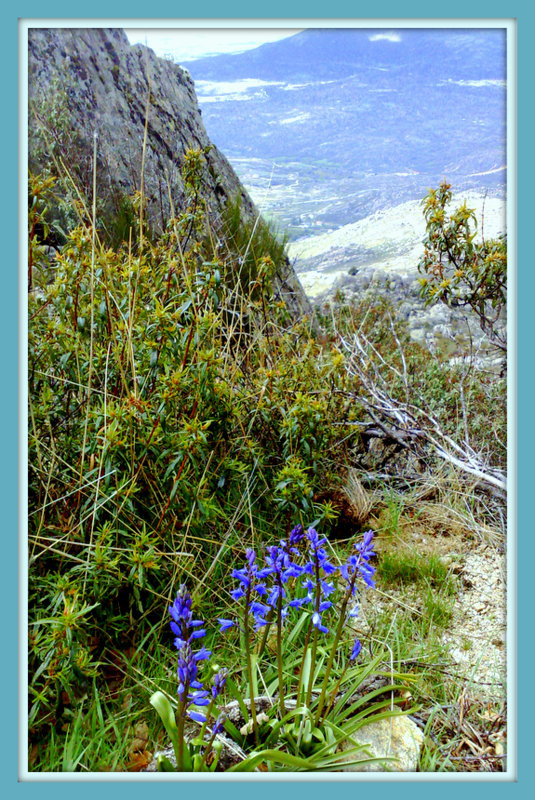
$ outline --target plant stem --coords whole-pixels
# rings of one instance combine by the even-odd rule
[[[199,735],[202,741],[204,739],[205,731],[212,712],[215,701],[215,697],[212,697],[209,705],[206,712],[206,720],[202,723],[201,730]]]
[[[253,728],[256,746],[259,741],[254,693],[251,654],[249,638],[249,622],[248,618],[250,597],[250,586],[247,587],[244,609],[244,643],[246,654],[247,669],[248,675],[249,689],[251,708],[251,713],[253,724]]]
[[[314,632],[313,636],[311,652],[311,662],[309,678],[306,697],[306,706],[309,707],[311,701],[312,691],[314,681],[315,663],[317,646],[318,634],[318,629],[314,627]]]
[[[184,720],[185,702],[180,700],[179,704],[177,718],[178,738],[176,755],[177,763],[177,771],[182,772],[183,770],[184,727]]]
[[[285,715],[284,690],[282,660],[282,584],[279,576],[279,593],[277,601],[277,659],[278,675],[279,697],[279,705],[281,718]]]
[[[319,631],[315,626],[312,644],[311,660],[311,664],[308,684],[306,698],[306,702],[307,708],[310,704],[314,679],[315,666],[317,643]],[[321,594],[320,571],[318,555],[314,553],[315,567],[316,588],[315,603],[315,610],[318,615],[321,602]]]
[[[264,628],[261,641],[258,650],[258,656],[261,657],[265,649],[269,632],[274,615],[274,611],[271,607],[267,619],[268,624]]]
[[[213,743],[216,737],[216,734],[212,734],[210,738],[205,747],[201,760],[200,764],[199,771],[202,771],[202,767],[206,764],[207,755],[208,756],[212,749]]]
[[[315,723],[316,726],[319,721],[323,707],[328,682],[337,647],[339,642],[344,624],[347,607],[350,598],[352,595],[358,571],[356,567],[342,603],[339,620],[334,640],[331,649],[326,667],[316,714]]]
[[[337,694],[339,689],[347,670],[347,664],[342,673],[333,690],[329,701],[327,705],[325,705],[325,709],[321,715],[321,720],[319,714],[318,717],[317,726],[326,718],[332,707]]]

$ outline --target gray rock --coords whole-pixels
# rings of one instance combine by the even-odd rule
[[[371,279],[373,283],[378,284],[383,284],[385,280],[386,276],[384,272],[381,270],[376,269],[373,273]]]
[[[336,288],[349,287],[353,287],[356,283],[355,279],[352,275],[348,274],[346,275],[342,275],[336,282]]]
[[[408,320],[414,310],[413,306],[408,302],[406,301],[401,303],[398,307],[398,313],[401,318],[405,320]]]
[[[433,324],[444,324],[448,322],[450,314],[449,315],[449,310],[445,305],[441,303],[437,303],[437,304],[428,308],[427,315]]]
[[[421,286],[418,279],[412,279],[410,282],[409,287],[410,293],[414,296],[420,296]]]
[[[451,327],[446,324],[440,324],[435,326],[434,330],[434,334],[446,338],[450,338],[452,333]]]
[[[424,329],[420,327],[410,328],[410,336],[412,340],[421,344],[424,344],[426,340],[426,333]]]
[[[180,209],[185,195],[180,169],[183,156],[188,149],[206,148],[201,193],[208,209],[211,226],[217,231],[220,214],[230,199],[241,198],[241,211],[244,221],[253,221],[258,212],[227,159],[209,140],[198,106],[194,85],[189,73],[171,61],[157,57],[151,49],[140,45],[131,46],[122,29],[88,28],[30,28],[28,35],[28,91],[30,106],[29,165],[36,173],[51,163],[38,132],[48,128],[48,139],[54,141],[64,162],[82,183],[81,190],[91,197],[93,138],[97,132],[97,180],[99,201],[116,210],[121,197],[140,190],[144,133],[147,120],[147,138],[144,162],[144,193],[147,203],[147,221],[155,231],[164,229],[171,215],[169,194],[175,209]],[[289,261],[281,269],[275,283],[290,312],[295,316],[305,313],[312,316],[312,309]],[[150,100],[147,113],[149,86]]]
[[[399,716],[371,723],[358,730],[353,737],[357,743],[368,745],[365,749],[356,754],[349,754],[345,760],[349,761],[361,759],[367,757],[381,758],[386,756],[395,760],[383,762],[385,763],[359,764],[352,765],[339,770],[345,772],[412,772],[416,771],[424,736],[419,727],[408,716]],[[347,743],[341,750],[352,748],[351,743]]]

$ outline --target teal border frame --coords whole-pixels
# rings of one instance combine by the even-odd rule
[[[436,6],[422,0],[382,0],[370,6],[349,0],[330,0],[329,4],[314,0],[271,0],[270,4],[255,6],[244,0],[228,0],[224,5],[213,0],[204,0],[201,9],[163,0],[148,6],[136,0],[109,3],[98,0],[83,7],[61,0],[43,4],[29,0],[1,9],[4,38],[2,50],[4,119],[0,134],[3,141],[1,209],[5,239],[3,249],[4,258],[2,332],[4,389],[1,395],[4,446],[1,458],[5,564],[8,570],[2,582],[5,640],[1,670],[5,712],[1,723],[3,784],[10,794],[37,791],[46,798],[73,791],[82,797],[97,789],[100,794],[115,792],[124,782],[77,782],[75,789],[68,780],[18,783],[18,664],[17,660],[18,622],[15,599],[18,595],[18,547],[19,423],[24,411],[19,412],[18,281],[18,206],[14,199],[18,194],[18,88],[17,81],[18,43],[17,19],[79,19],[81,24],[95,20],[106,22],[121,19],[323,19],[328,20],[343,19],[516,19],[517,27],[518,104],[517,109],[517,226],[518,234],[517,307],[517,380],[512,395],[511,411],[516,409],[515,446],[513,450],[517,479],[511,498],[517,497],[518,560],[515,585],[510,588],[509,602],[517,604],[518,612],[516,675],[517,717],[517,756],[516,779],[506,782],[500,779],[468,781],[460,775],[445,774],[443,781],[374,782],[365,786],[368,793],[401,793],[411,797],[455,792],[485,792],[486,797],[505,790],[528,795],[533,791],[531,729],[535,715],[530,679],[535,656],[529,623],[531,615],[530,569],[534,559],[534,546],[529,523],[531,510],[529,500],[533,468],[531,459],[535,443],[530,418],[534,384],[531,365],[535,271],[529,268],[532,249],[529,233],[530,191],[534,178],[532,77],[535,73],[535,47],[531,40],[535,33],[535,4],[530,0],[503,2],[499,0],[452,0],[447,4]],[[300,787],[313,796],[321,796],[332,787],[341,796],[359,791],[353,782],[316,781],[312,782],[243,783],[207,783],[159,784],[157,792],[193,792],[196,798],[216,794],[225,798],[252,790],[260,800],[274,792],[288,796]],[[153,793],[154,787],[130,782],[122,789],[130,794]]]

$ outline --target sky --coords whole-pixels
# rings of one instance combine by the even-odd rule
[[[161,57],[171,57],[178,62],[189,61],[205,56],[223,53],[236,53],[257,47],[264,43],[278,40],[298,33],[300,29],[275,29],[263,28],[259,29],[239,28],[189,28],[175,29],[171,28],[155,29],[140,28],[136,29],[127,28],[125,31],[131,44],[141,43],[147,45]]]

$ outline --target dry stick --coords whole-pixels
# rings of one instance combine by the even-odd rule
[[[128,328],[133,369],[135,378],[134,358],[132,346],[132,337],[133,313],[141,264],[143,245],[143,208],[144,186],[144,171],[148,126],[148,120],[150,104],[150,76],[147,76],[148,86],[142,154],[140,185],[140,233],[138,267],[132,300],[132,304],[130,316],[130,324]],[[160,418],[160,414],[157,415],[147,442],[145,453],[133,477],[122,504],[118,511],[118,515],[127,501],[131,492],[135,486],[136,479],[148,454],[148,448],[158,425]],[[131,253],[131,232],[130,230],[129,241],[129,253]],[[137,396],[137,386],[134,382],[134,392]]]
[[[90,399],[92,382],[93,362],[93,347],[94,333],[93,329],[94,321],[94,282],[95,260],[95,243],[96,221],[96,168],[97,146],[97,134],[95,130],[94,135],[93,164],[93,194],[92,217],[92,241],[91,264],[90,297],[91,310],[90,323],[90,347],[87,391],[88,393],[87,409],[85,418],[80,470],[80,487],[83,479],[83,472],[88,425],[90,409]]]
[[[267,619],[267,625],[265,625],[260,643],[257,650],[258,655],[259,659],[262,656],[266,646],[267,640],[271,627],[274,617],[274,610],[275,609],[271,608],[268,614]]]
[[[160,516],[158,523],[155,530],[157,532],[171,503],[173,495],[173,491],[181,476],[183,470],[187,462],[188,452],[186,452],[183,458],[176,476],[174,480],[173,485]],[[194,402],[192,409],[189,416],[191,420],[197,411],[198,401],[197,398]],[[205,471],[205,473],[208,466],[208,463]],[[211,456],[209,462],[211,461]]]
[[[374,417],[373,410],[377,412],[392,425],[404,431],[405,435],[411,439],[418,438],[433,446],[437,455],[460,469],[481,479],[503,492],[507,491],[506,482],[499,470],[485,467],[471,448],[462,448],[450,437],[444,433],[436,419],[420,408],[401,404],[388,394],[384,377],[379,374],[378,369],[374,364],[375,380],[371,380],[367,373],[370,364],[365,350],[357,335],[354,336],[354,349],[340,336],[340,341],[345,349],[351,352],[352,360],[348,370],[350,374],[357,376],[369,393],[370,399],[360,397],[368,412],[384,430],[383,425]],[[371,344],[365,340],[366,344],[373,350],[381,363],[387,366],[399,376],[399,372],[386,363]],[[425,427],[421,425],[418,418],[423,419]],[[396,438],[394,431],[388,431],[389,434]],[[405,440],[402,446],[409,447]],[[383,391],[379,386],[386,386]]]
[[[140,198],[139,221],[140,230],[139,247],[139,264],[141,267],[141,260],[143,248],[143,223],[144,189],[144,173],[146,152],[146,148],[148,132],[148,123],[151,94],[151,87],[150,76],[147,69],[147,96],[146,107],[143,142],[142,149],[142,155],[140,179]]]
[[[95,497],[91,521],[90,538],[87,556],[86,569],[84,573],[84,580],[82,594],[82,598],[85,594],[85,591],[91,553],[91,548],[93,545],[93,538],[100,484],[102,479],[103,467],[103,456],[100,463],[95,492]],[[104,440],[106,436],[107,420],[107,393],[108,371],[110,350],[113,343],[109,342],[107,352],[105,368],[104,397],[104,412],[103,435]],[[105,445],[103,442],[103,454],[104,456]],[[109,499],[106,497],[104,503]],[[99,507],[103,504],[102,502]]]
[[[205,584],[207,580],[211,575],[223,553],[226,547],[227,542],[234,529],[236,522],[241,514],[245,505],[247,494],[243,492],[239,502],[236,507],[233,517],[230,521],[228,529],[224,536],[219,549],[204,577],[201,582]],[[257,465],[255,461],[253,471],[248,479],[249,488]]]
[[[52,480],[52,476],[56,463],[55,454],[51,461],[50,468],[47,479],[47,482],[45,490],[45,501],[49,495],[50,485]],[[45,508],[47,504],[42,507],[42,512],[37,531],[37,537],[38,537],[44,525],[45,517]],[[35,542],[32,551],[31,555],[33,559],[35,548]]]
[[[74,489],[61,497],[46,503],[33,511],[29,513],[29,516],[36,514],[44,509],[64,500],[73,494],[77,492],[85,489],[102,479],[107,477],[112,474],[113,474],[117,471],[115,469],[100,478],[97,478],[85,484],[80,488]]]

